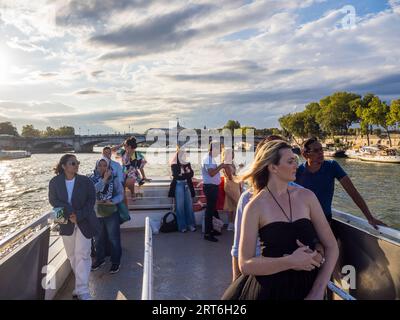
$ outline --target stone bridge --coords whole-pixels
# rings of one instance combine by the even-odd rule
[[[132,136],[136,137],[138,144],[145,142],[145,136],[142,134],[126,134],[124,135],[93,135],[81,136],[77,135],[73,136],[59,137],[33,138],[22,138],[17,142],[19,149],[24,149],[30,151],[50,151],[66,149],[72,149],[76,152],[81,153],[93,152],[93,146],[101,144],[115,145],[120,144],[126,139]]]
[[[87,135],[81,136],[77,135],[73,136],[37,138],[28,138],[8,136],[6,137],[0,137],[0,149],[16,149],[27,150],[33,152],[61,152],[69,150],[73,150],[79,153],[87,153],[93,152],[93,147],[96,145],[116,145],[121,143],[126,139],[132,136],[135,136],[139,145],[145,143],[154,143],[154,137],[150,136],[151,141],[146,141],[146,135],[142,134],[110,134],[106,135]],[[264,137],[255,136],[254,141],[256,146]],[[166,138],[166,143],[169,139],[168,135],[163,137],[161,136],[156,140],[164,141]],[[199,146],[202,143],[200,135],[199,137]]]

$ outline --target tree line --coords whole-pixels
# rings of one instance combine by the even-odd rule
[[[309,103],[306,107],[304,111],[286,114],[279,119],[280,124],[287,136],[298,137],[302,139],[312,136],[316,136],[323,139],[329,136],[354,134],[355,129],[350,127],[355,124],[359,125],[358,132],[367,136],[369,146],[369,135],[373,133],[373,126],[385,129],[391,146],[390,128],[396,125],[400,124],[400,99],[391,101],[390,105],[386,102],[381,100],[377,95],[370,93],[363,96],[348,92],[337,92],[329,96],[325,97],[318,102]]]
[[[43,137],[66,136],[75,136],[75,129],[70,126],[64,126],[57,128],[53,128],[49,126],[44,130],[40,130],[35,128],[32,124],[26,125],[22,127],[22,131],[20,135],[16,127],[10,122],[2,122],[0,125],[0,134],[5,134],[14,136],[31,137]]]

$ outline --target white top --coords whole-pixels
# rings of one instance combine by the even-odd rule
[[[68,197],[68,202],[71,206],[72,204],[71,199],[72,201],[72,195],[74,187],[75,181],[75,177],[71,180],[69,180],[65,179],[66,186]]]
[[[209,169],[216,169],[218,166],[214,159],[213,159],[211,155],[208,154],[203,158],[202,163],[202,172],[203,184],[210,184],[219,185],[221,181],[220,175],[219,171],[215,176],[211,177],[208,172]]]

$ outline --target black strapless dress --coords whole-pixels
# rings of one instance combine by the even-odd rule
[[[242,275],[230,285],[223,295],[222,300],[303,300],[310,291],[318,273],[318,268],[311,271],[300,271],[290,270],[284,271],[271,275],[262,276]],[[314,250],[315,244],[319,241],[312,223],[308,218],[304,218],[291,222],[273,222],[259,229],[260,240],[263,248],[262,255],[265,257],[281,257],[287,254],[292,254],[298,247],[295,240],[297,239]]]

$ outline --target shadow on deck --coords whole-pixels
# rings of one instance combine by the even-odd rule
[[[160,234],[153,236],[154,290],[154,299],[159,300],[175,299],[180,300],[200,300],[204,299],[219,300],[230,283],[232,277],[230,252],[234,233],[224,230],[222,235],[218,237],[219,242],[213,243],[203,240],[203,234],[198,230],[197,232]]]
[[[111,265],[109,262],[99,270],[91,272],[89,285],[92,296],[96,300],[137,300],[141,299],[142,280],[143,274],[144,240],[144,230],[129,230],[121,231],[122,252],[120,272],[111,276],[108,272]],[[72,273],[71,273],[63,288],[60,291],[55,298],[57,300],[71,300],[74,287],[74,283],[75,279]]]
[[[230,253],[232,242],[233,232],[224,231],[223,235],[219,237],[219,243],[212,243],[204,240],[202,234],[199,230],[195,232],[160,234],[153,236],[154,290],[154,300],[184,300],[219,299],[231,281],[231,258]],[[122,250],[121,268],[119,273],[110,276],[108,272],[110,266],[109,262],[99,270],[91,273],[90,278],[90,291],[95,300],[141,300],[144,248],[144,230],[126,230],[121,232]],[[74,286],[74,277],[72,272],[64,286],[56,296],[55,300],[71,300]]]

